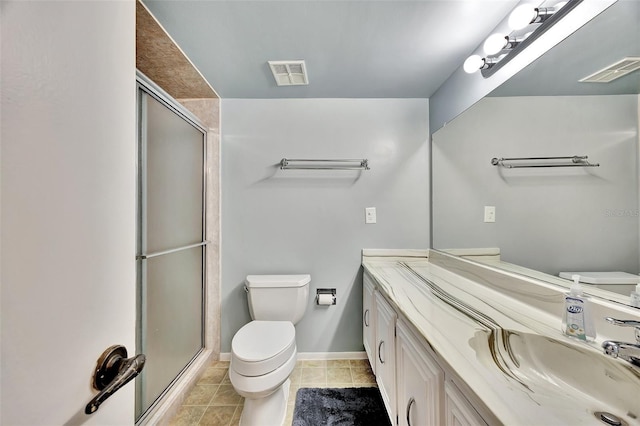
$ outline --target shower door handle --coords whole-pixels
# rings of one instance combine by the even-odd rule
[[[93,387],[97,390],[101,391],[89,402],[85,408],[85,414],[91,414],[98,410],[99,406],[107,399],[126,384],[138,375],[142,370],[145,364],[146,358],[144,354],[139,354],[127,359],[127,352],[125,347],[120,345],[114,345],[105,350],[98,360],[95,372],[93,378]]]

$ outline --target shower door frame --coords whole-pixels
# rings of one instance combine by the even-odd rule
[[[146,113],[141,101],[143,96],[141,92],[153,98],[203,134],[202,195],[202,229],[201,242],[161,253],[168,253],[198,246],[202,246],[202,287],[200,348],[192,358],[157,398],[139,417],[136,409],[136,425],[152,424],[169,412],[176,398],[206,363],[211,355],[212,349],[207,347],[207,293],[208,285],[207,262],[208,258],[207,221],[208,144],[208,133],[206,127],[187,109],[141,72],[137,69],[136,74],[137,130],[136,141],[136,166],[137,170],[136,185],[137,200],[136,205],[136,251],[137,255],[136,262],[143,262],[147,256],[141,256],[142,240],[145,236],[142,217],[145,211],[143,207],[143,177],[145,170],[142,145],[146,139]],[[136,266],[137,281],[136,322],[136,354],[144,349],[143,338],[147,325],[143,314],[145,310],[143,292],[145,283],[144,268]],[[138,399],[143,397],[137,386],[135,395],[137,408]]]

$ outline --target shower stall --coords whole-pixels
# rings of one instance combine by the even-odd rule
[[[136,422],[163,395],[204,348],[204,315],[207,241],[205,236],[206,152],[206,130],[187,110],[142,75],[138,75],[137,95],[138,109],[138,148],[137,258],[137,353],[144,353],[147,358],[145,368],[136,380]]]

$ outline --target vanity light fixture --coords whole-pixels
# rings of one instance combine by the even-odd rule
[[[492,59],[488,58],[484,58],[479,55],[472,55],[464,61],[463,67],[464,71],[468,73],[472,73],[478,70],[487,69],[491,67],[495,63]]]
[[[510,15],[508,21],[509,28],[512,30],[520,30],[531,24],[543,22],[568,3],[566,2],[561,2],[550,8],[544,7],[535,7],[530,4],[524,4],[515,8]]]
[[[490,55],[494,55],[499,53],[503,50],[512,49],[520,43],[524,38],[517,39],[514,37],[498,33],[495,33],[488,37],[483,46],[484,54]]]
[[[464,71],[471,74],[479,70],[485,78],[490,76],[519,53],[558,21],[583,0],[560,1],[551,7],[536,7],[531,4],[521,4],[512,11],[508,19],[508,26],[511,31],[511,34],[495,33],[487,38],[483,45],[484,57],[473,55],[466,60],[463,66]],[[534,25],[533,30],[522,35],[522,30]]]

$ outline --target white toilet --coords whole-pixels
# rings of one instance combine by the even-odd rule
[[[281,425],[285,419],[290,383],[289,377],[294,368],[297,357],[294,326],[303,316],[308,305],[310,275],[249,275],[246,279],[245,289],[248,294],[248,303],[252,321],[241,328],[233,337],[229,375],[231,382],[237,393],[246,398],[240,422],[241,426]]]

